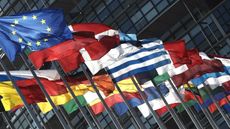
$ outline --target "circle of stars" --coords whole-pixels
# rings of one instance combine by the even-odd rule
[[[20,21],[17,19],[15,19],[12,24],[10,24],[11,27],[15,28],[17,27],[16,26],[20,24]],[[47,26],[45,29],[48,34],[46,35],[50,36],[50,34],[52,31],[51,27]],[[11,32],[11,33],[13,36],[17,36],[17,34],[16,29],[13,29]],[[42,25],[46,25],[46,21],[45,19],[41,19],[40,22]],[[22,37],[18,37],[18,43],[23,43],[23,39]],[[36,15],[32,15],[31,19],[32,18],[34,20],[38,20],[38,17]],[[27,16],[22,16],[22,20],[24,21],[30,18]],[[40,46],[41,45],[41,41],[37,41],[35,42],[36,46]],[[28,40],[26,44],[25,42],[26,45],[31,46],[32,46],[33,43],[29,41]],[[48,42],[48,40],[49,39],[45,38],[44,37],[43,42]]]

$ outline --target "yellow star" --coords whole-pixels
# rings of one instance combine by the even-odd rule
[[[49,39],[44,39],[44,42],[47,42],[48,40]]]
[[[13,24],[11,24],[11,27],[15,27],[15,25]]]
[[[32,17],[33,20],[36,20],[37,18],[36,14],[35,16],[34,14]]]
[[[46,20],[42,19],[41,22],[42,24],[46,24]]]
[[[14,20],[14,24],[19,24],[19,21],[18,20]]]
[[[21,43],[22,43],[23,39],[22,41],[22,38],[18,38],[18,42]]]
[[[27,43],[28,46],[32,46],[32,43],[31,42],[27,42]]]
[[[38,40],[36,43],[37,46],[40,46],[41,44],[40,40],[39,42]]]
[[[23,16],[22,19],[25,20],[27,19],[27,16]]]
[[[11,33],[14,35],[16,35],[16,31],[14,29]]]
[[[48,26],[46,30],[49,32],[51,32],[51,28],[49,27]]]

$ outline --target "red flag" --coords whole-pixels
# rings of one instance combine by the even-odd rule
[[[230,81],[223,83],[224,88],[226,91],[230,91]]]
[[[27,87],[21,87],[20,89],[22,93],[25,97],[25,98],[29,105],[30,104],[41,102],[45,102],[46,100],[44,95],[40,89],[41,88]]]
[[[50,81],[46,79],[40,78],[40,80],[46,90],[50,96],[54,96],[66,93],[68,92],[65,87],[66,86],[59,84],[63,82],[59,81]],[[41,93],[43,96],[43,94],[38,85],[35,79],[29,79],[25,80],[20,80],[16,81],[16,83],[19,88],[24,90],[23,93],[23,94],[27,95],[25,94],[31,94],[32,91],[35,96],[39,96],[36,94]]]
[[[170,42],[166,42],[163,44],[165,49],[169,52],[171,59],[175,67],[178,67],[184,64],[190,64],[191,62],[188,56],[185,44],[185,41],[183,40],[177,40],[179,41]]]
[[[190,61],[191,62],[187,64],[188,68],[190,68],[196,65],[202,64],[203,63],[202,58],[201,58],[197,49],[190,49],[192,50],[187,50],[187,54]]]
[[[96,23],[77,23],[70,25],[70,30],[73,32],[81,33],[82,32],[93,32],[95,36],[96,35],[110,30],[113,30],[111,27],[104,24]]]
[[[199,64],[194,66],[190,68],[186,71],[183,73],[173,76],[172,79],[173,81],[176,86],[180,86],[186,83],[190,80],[196,77],[206,73],[215,72],[220,72],[224,71],[223,66],[223,64],[218,60],[203,60],[203,62],[200,66]]]
[[[78,68],[80,63],[84,62],[84,61],[80,52],[79,51],[83,48],[86,50],[91,59],[95,60],[100,58],[105,54],[112,48],[119,44],[119,37],[116,36],[118,35],[112,36],[107,36],[106,34],[102,34],[98,40],[88,35],[84,35],[84,36],[76,34],[74,40],[69,40],[49,48],[44,49],[40,51],[36,51],[29,54],[29,57],[36,68],[40,68],[45,62],[54,61],[58,61],[66,73],[67,72],[68,72]],[[87,31],[91,31],[95,34],[101,35],[99,34],[103,33],[103,31],[109,30],[112,28],[103,25],[93,24],[76,24],[72,26],[74,30],[72,31],[82,32]],[[97,30],[98,26],[100,26],[100,30]],[[80,30],[75,30],[75,29],[79,29]]]

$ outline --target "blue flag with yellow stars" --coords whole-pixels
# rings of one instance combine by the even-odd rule
[[[42,10],[38,10],[11,16],[8,16],[0,17],[0,46],[12,62],[15,58],[17,52],[21,52],[25,47],[29,47],[32,51],[36,51],[53,46],[66,40],[71,39],[72,39],[72,34],[67,25],[64,19],[63,11],[59,9],[46,9]]]

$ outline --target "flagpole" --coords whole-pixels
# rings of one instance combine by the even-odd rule
[[[22,114],[28,123],[31,128],[33,128],[33,125],[32,124],[25,114],[25,109],[22,109],[21,107],[20,111],[24,113]]]
[[[57,67],[59,66],[59,63],[55,61],[53,61],[54,66],[55,68],[58,72],[61,78],[64,83],[64,84],[70,93],[73,98],[75,102],[78,106],[80,111],[88,124],[92,129],[94,128],[94,126],[90,120],[90,119],[86,113],[85,112],[82,105],[81,104],[75,95],[73,91],[70,87],[70,86],[67,82],[67,81],[64,77],[61,70],[62,70],[61,67]],[[96,124],[99,129],[103,129],[102,128],[100,124],[96,118],[94,116],[91,110],[87,107],[86,109],[89,111],[90,115],[93,119],[94,123]]]
[[[36,74],[30,65],[28,60],[27,60],[26,56],[23,52],[21,53],[20,54],[20,55],[24,62],[31,72],[35,79],[39,87],[47,99],[49,103],[50,103],[53,108],[54,111],[57,116],[57,117],[62,125],[64,129],[70,129],[70,128],[67,124],[62,116],[58,110],[56,106],[53,102],[49,95],[45,89],[39,78],[38,78]]]
[[[159,116],[157,114],[152,108],[152,107],[146,98],[143,92],[138,85],[139,84],[135,81],[134,77],[131,77],[131,79],[138,92],[140,93],[141,97],[144,101],[148,107],[153,117],[157,123],[160,128],[162,129],[166,129],[166,128]]]
[[[150,104],[147,99],[146,99],[144,94],[143,91],[142,91],[133,77],[131,77],[131,79],[134,84],[134,85],[138,91],[140,93],[141,97],[144,101],[148,107],[154,119],[157,123],[160,128],[161,129],[168,129],[166,127],[158,115],[152,108]]]
[[[112,111],[108,106],[101,95],[99,91],[94,83],[94,82],[87,71],[85,70],[87,69],[84,63],[82,63],[81,65],[80,63],[80,68],[82,69],[84,74],[85,74],[86,77],[90,82],[93,87],[93,88],[97,94],[102,103],[105,108],[105,109],[110,117],[114,124],[117,129],[123,129],[123,128],[113,112]]]
[[[175,86],[172,82],[170,78],[169,80],[168,80],[172,88],[181,102],[182,105],[185,110],[188,114],[192,121],[196,127],[198,129],[203,128],[199,121],[196,117],[197,116],[193,116],[192,113],[187,107],[184,103],[184,101],[180,95],[175,87]]]
[[[183,4],[190,15],[195,23],[198,25],[201,31],[201,32],[210,46],[214,51],[216,55],[217,53],[217,52],[213,47],[207,36],[205,35],[204,31],[203,31],[201,26],[197,21],[191,11],[187,5],[185,1],[187,0],[179,0],[182,1]]]
[[[3,118],[4,118],[11,129],[15,129],[15,128],[10,119],[9,118],[8,114],[5,112],[0,113],[2,114]]]
[[[49,129],[45,126],[45,123],[43,119],[40,115],[40,113],[38,113],[38,112],[33,104],[31,104],[32,109],[36,112],[35,113],[39,118],[42,124],[45,129]],[[47,125],[50,127],[48,123],[47,121]]]
[[[117,83],[116,83],[112,80],[113,85],[114,85],[120,94],[123,100],[128,108],[128,109],[130,112],[134,120],[138,126],[142,129],[146,129],[146,128],[142,122],[141,121],[141,120],[137,114],[133,109],[129,103],[126,99],[125,96],[120,88]],[[111,78],[113,78],[113,76],[108,74],[107,69],[109,68],[106,67],[104,68],[107,73],[110,77]]]
[[[33,120],[34,120],[35,124],[36,125],[38,129],[43,129],[41,125],[40,124],[40,123],[36,117],[34,113],[31,109],[28,103],[27,102],[25,97],[22,93],[18,86],[17,86],[15,81],[7,68],[3,62],[1,58],[0,60],[0,64],[6,73],[8,77],[12,83],[17,92],[22,100],[25,106]]]
[[[68,115],[63,108],[61,104],[59,107],[58,105],[58,110],[59,108],[60,112],[69,126],[70,126],[71,129],[75,129],[74,128],[71,122],[67,116]]]
[[[226,115],[222,110],[218,103],[215,99],[211,93],[210,89],[209,88],[211,87],[208,86],[204,83],[203,82],[204,87],[211,99],[214,103],[217,108],[217,109],[220,113],[223,118],[230,129],[230,121],[228,117]]]
[[[167,109],[170,113],[173,118],[179,129],[186,129],[185,125],[183,123],[178,116],[175,111],[171,108],[166,100],[161,92],[159,88],[155,83],[155,81],[154,83],[151,79],[151,83],[152,82],[154,87],[155,87],[161,98],[165,104]]]
[[[215,122],[209,111],[207,109],[203,108],[199,100],[198,99],[198,98],[194,92],[191,88],[190,84],[188,82],[187,84],[189,89],[192,93],[195,98],[195,100],[201,109],[204,114],[208,120],[213,129],[219,129],[219,128]]]

